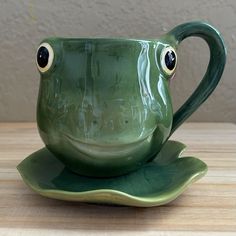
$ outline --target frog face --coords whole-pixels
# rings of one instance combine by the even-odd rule
[[[166,42],[158,41],[110,39],[71,39],[51,38],[43,41],[37,51],[36,63],[41,76],[37,110],[37,121],[40,134],[47,147],[70,168],[76,172],[91,176],[95,171],[97,176],[110,169],[111,173],[106,175],[116,175],[137,168],[157,153],[169,134],[172,121],[172,109],[168,86],[169,80],[174,74],[177,62],[176,50]]]

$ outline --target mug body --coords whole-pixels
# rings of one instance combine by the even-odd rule
[[[41,45],[48,49],[50,67],[40,71],[41,77],[37,108],[37,122],[40,135],[47,148],[71,170],[82,175],[100,177],[105,177],[121,175],[137,169],[157,154],[170,133],[173,118],[171,100],[169,93],[169,79],[162,67],[161,55],[163,50],[168,44],[164,38],[157,41],[147,40],[113,39],[80,39],[50,38],[43,41]]]

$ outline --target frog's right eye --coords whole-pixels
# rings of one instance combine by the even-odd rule
[[[53,48],[49,45],[51,44],[46,43],[42,43],[39,47],[37,51],[37,56],[36,60],[37,66],[39,70],[39,71],[43,73],[49,70],[52,65],[54,57],[54,55]]]

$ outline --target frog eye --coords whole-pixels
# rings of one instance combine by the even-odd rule
[[[175,49],[170,46],[168,46],[163,49],[161,53],[161,65],[164,71],[167,75],[171,75],[174,71],[176,67],[177,63],[177,55],[175,51]]]
[[[54,55],[53,48],[47,43],[42,43],[39,47],[37,51],[37,56],[36,60],[37,66],[40,72],[45,72],[49,70],[52,65],[54,57]]]

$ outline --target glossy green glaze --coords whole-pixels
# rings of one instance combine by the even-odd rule
[[[41,72],[41,78],[37,109],[37,121],[40,134],[47,148],[71,170],[82,175],[101,177],[117,176],[136,170],[152,159],[160,150],[170,135],[187,117],[191,115],[210,94],[217,84],[222,74],[225,62],[225,51],[222,39],[217,31],[206,23],[194,22],[178,26],[167,34],[157,40],[105,39],[75,39],[53,38],[46,39],[42,43],[50,45],[54,54],[51,67],[45,71]],[[179,44],[187,36],[199,36],[205,39],[210,46],[211,58],[207,72],[202,82],[193,95],[174,116],[174,122],[172,127],[173,117],[171,99],[168,86],[171,78],[175,73],[175,68],[170,73],[163,65],[162,52],[171,46],[174,52]]]
[[[44,41],[53,46],[55,57],[55,64],[46,72],[41,74],[41,78],[38,105],[37,120],[40,134],[48,149],[57,155],[70,169],[83,175],[108,176],[123,174],[138,168],[159,151],[163,143],[167,138],[171,128],[172,120],[172,109],[169,95],[168,78],[161,76],[156,60],[157,51],[161,50],[163,44],[159,42],[126,40],[96,39],[48,39]]]
[[[189,23],[186,23],[178,26],[168,33],[172,36],[178,45],[181,41],[190,36],[194,36],[199,37],[205,40],[209,47],[210,51],[210,59],[208,67],[206,72],[200,84],[193,93],[174,115],[173,119],[173,123],[172,127],[171,134],[197,109],[209,96],[213,91],[216,87],[223,73],[226,61],[226,54],[227,54],[225,45],[221,35],[217,30],[208,24],[200,22],[193,22]]]
[[[116,204],[132,206],[145,207],[156,206],[165,204],[173,200],[178,196],[193,182],[200,178],[207,172],[207,165],[195,157],[179,157],[186,145],[173,141],[167,141],[153,162],[145,163],[143,167],[136,171],[119,177],[105,178],[93,178],[78,175],[68,170],[63,163],[59,161],[56,157],[45,148],[34,153],[21,162],[17,167],[25,183],[35,191],[40,194],[47,197],[64,200],[73,201],[97,203]],[[48,171],[49,166],[53,167]]]

